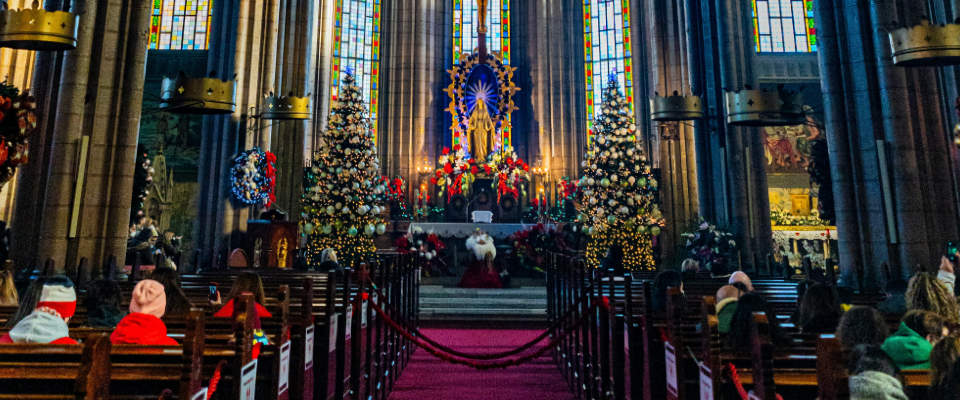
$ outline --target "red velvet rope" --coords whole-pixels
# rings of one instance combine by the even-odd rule
[[[485,370],[499,368],[505,368],[511,366],[516,366],[540,357],[548,351],[559,344],[563,339],[586,321],[587,314],[585,314],[561,336],[555,338],[547,345],[533,353],[518,358],[505,360],[491,363],[483,363],[451,356],[437,349],[422,341],[397,323],[384,312],[376,302],[370,301],[371,306],[389,326],[405,338],[428,352],[432,355],[442,360],[455,364],[467,366],[479,370]],[[591,310],[597,307],[605,307],[601,298],[601,301],[595,301],[587,308]]]
[[[542,333],[532,340],[514,349],[497,353],[483,354],[462,352],[446,346],[423,334],[420,330],[415,328],[411,330],[413,334],[434,347],[442,351],[465,359],[486,360],[491,360],[504,358],[515,355],[527,350],[543,340],[552,333],[558,329],[573,316],[574,312],[578,311],[579,305],[585,300],[590,297],[585,293],[581,298],[576,301],[568,312],[556,321]],[[371,288],[382,298],[386,298],[374,282],[368,278]],[[368,294],[363,292],[362,297],[366,301],[368,298]],[[609,309],[609,299],[604,305],[604,309]]]
[[[727,366],[731,374],[731,380],[743,400],[748,400],[749,396],[747,392],[743,386],[738,374],[736,367],[732,363],[728,363]],[[779,394],[774,394],[778,400],[783,400],[782,396]]]
[[[226,360],[221,360],[217,365],[213,373],[209,382],[207,395],[206,399],[208,400],[212,398],[216,391],[220,380],[221,380],[221,373],[223,366],[227,364]]]

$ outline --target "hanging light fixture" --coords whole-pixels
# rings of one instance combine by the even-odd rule
[[[76,48],[77,42],[78,15],[65,11],[47,11],[40,7],[40,2],[35,0],[30,9],[22,9],[18,10],[6,9],[6,2],[3,2],[5,8],[0,11],[0,47],[30,50],[53,51],[71,50]]]

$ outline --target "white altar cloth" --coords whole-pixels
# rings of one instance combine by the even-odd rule
[[[505,239],[514,233],[536,225],[537,224],[512,224],[496,223],[492,224],[482,223],[432,223],[414,222],[410,224],[409,229],[419,228],[426,232],[432,231],[441,237],[467,238],[477,229],[483,230],[495,239]]]

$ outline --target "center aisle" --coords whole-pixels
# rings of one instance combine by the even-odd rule
[[[390,400],[453,399],[471,400],[475,399],[494,400],[574,399],[549,352],[542,357],[519,366],[500,369],[481,371],[465,366],[450,364],[436,358],[422,349],[416,349],[389,397]],[[536,337],[542,331],[510,329],[422,329],[424,334],[442,344],[460,351],[471,353],[494,353],[513,349]]]

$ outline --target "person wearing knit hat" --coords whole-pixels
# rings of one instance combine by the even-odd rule
[[[160,318],[164,315],[166,306],[166,297],[163,285],[153,280],[147,279],[139,282],[133,290],[129,309],[130,313],[119,322],[110,339],[113,344],[169,345],[179,345],[176,341],[167,335],[167,329],[164,323]]]
[[[65,276],[58,276],[45,279],[42,283],[41,293],[33,312],[19,322],[4,336],[0,338],[0,343],[77,344],[75,340],[69,337],[67,323],[76,310],[76,294],[73,282]]]

